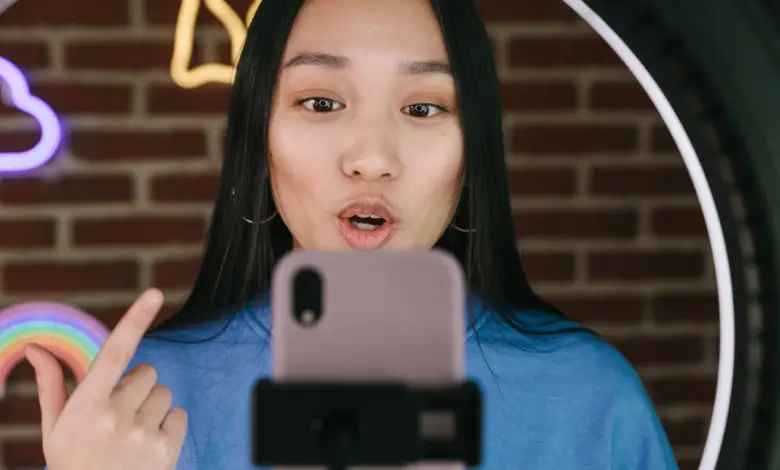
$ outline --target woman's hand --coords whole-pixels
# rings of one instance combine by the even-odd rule
[[[171,409],[172,398],[170,390],[157,384],[157,374],[153,367],[142,363],[122,378],[144,334],[154,320],[163,304],[163,295],[159,290],[151,289],[143,293],[130,308],[109,336],[85,377],[68,399],[62,368],[53,355],[40,346],[29,344],[25,347],[25,353],[35,370],[41,411],[43,452],[49,470],[174,470],[186,435],[187,417],[183,409]]]

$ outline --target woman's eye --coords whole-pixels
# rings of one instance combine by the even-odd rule
[[[403,108],[403,112],[413,117],[426,118],[434,117],[439,114],[447,111],[443,107],[432,104],[424,103],[419,103],[407,106]]]
[[[325,98],[315,97],[302,100],[298,103],[307,109],[316,113],[326,113],[335,111],[344,107],[343,105],[333,100]]]

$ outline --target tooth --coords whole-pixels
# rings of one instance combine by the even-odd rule
[[[363,223],[359,222],[352,222],[352,225],[361,230],[375,230],[378,228],[372,224]]]

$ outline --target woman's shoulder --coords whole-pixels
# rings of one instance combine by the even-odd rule
[[[576,389],[583,397],[589,393],[600,398],[633,395],[644,398],[645,392],[640,377],[629,361],[612,345],[604,338],[577,322],[565,317],[545,312],[527,311],[517,311],[514,317],[516,323],[513,327],[497,315],[493,315],[478,328],[475,340],[481,343],[482,348],[487,350],[486,359],[510,373],[526,377],[532,374],[570,390]]]
[[[556,443],[550,443],[550,454],[559,455],[561,442],[567,442],[569,456],[578,456],[573,460],[593,458],[593,468],[675,469],[674,458],[660,420],[637,372],[627,359],[610,343],[598,335],[578,326],[576,322],[540,312],[518,312],[520,319],[533,319],[518,324],[526,327],[524,332],[510,326],[500,318],[489,318],[477,331],[471,346],[470,366],[491,401],[502,410],[499,419],[506,429],[521,430],[526,434],[557,433]],[[600,454],[593,449],[607,449],[607,454]]]
[[[244,310],[204,322],[153,330],[142,339],[128,368],[127,372],[137,365],[144,363],[154,367],[162,384],[186,382],[197,376],[199,381],[211,373],[218,374],[234,368],[237,364],[260,363],[263,356],[267,354],[268,342],[257,325],[248,321],[247,316],[250,312]]]

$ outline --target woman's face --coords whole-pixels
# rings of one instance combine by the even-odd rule
[[[292,234],[296,248],[307,250],[358,250],[431,248],[449,224],[457,204],[462,182],[463,145],[458,116],[455,85],[441,31],[428,0],[307,0],[295,23],[282,62],[269,129],[271,183],[277,209]]]

